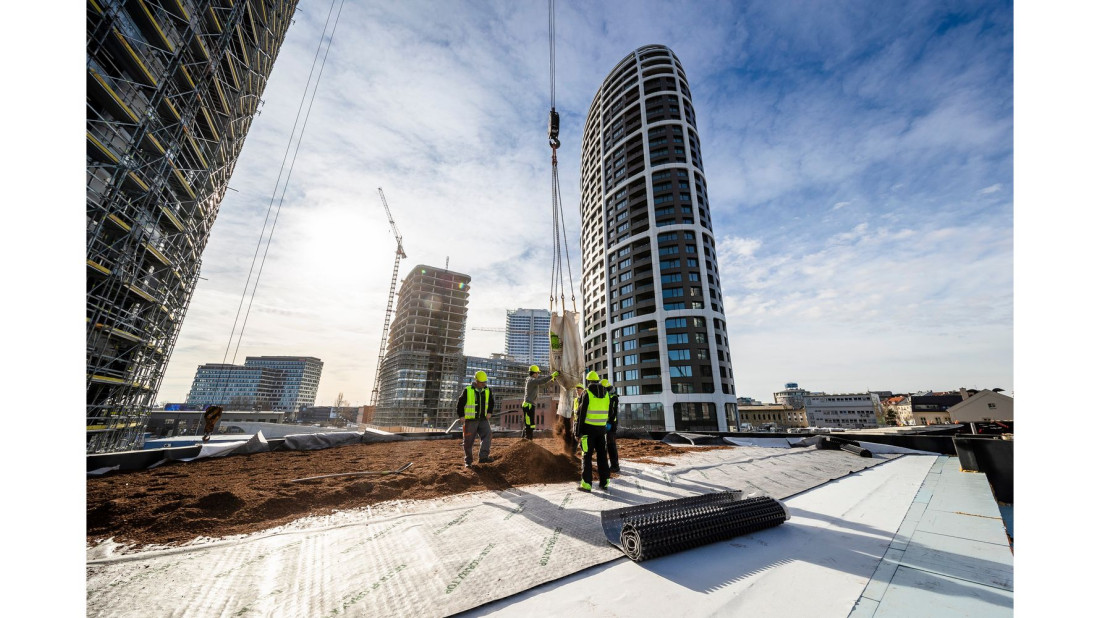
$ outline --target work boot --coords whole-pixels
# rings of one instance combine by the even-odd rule
[[[614,473],[618,473],[620,472],[620,468],[617,466],[613,466],[615,467],[610,467],[609,471]]]
[[[601,480],[599,487],[602,490],[609,490],[610,480]]]
[[[592,489],[591,484],[587,483],[582,480],[580,486],[578,487],[578,491],[591,492]]]

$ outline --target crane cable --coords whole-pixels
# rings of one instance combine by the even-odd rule
[[[568,239],[564,223],[564,213],[561,202],[560,187],[557,160],[557,150],[561,145],[558,137],[560,121],[556,108],[556,95],[555,0],[549,0],[548,7],[550,94],[551,106],[548,131],[549,144],[552,150],[552,188],[551,192],[552,202],[552,218],[554,242],[550,296],[550,309],[552,313],[555,301],[555,291],[559,295],[563,312],[565,307],[564,285],[565,271],[562,267],[562,246],[564,246],[570,286],[571,299],[574,313],[576,309],[576,303],[568,245]]]
[[[331,16],[338,0],[332,0],[326,22],[321,34],[309,76],[306,83],[288,143],[278,174],[265,219],[246,281],[222,362],[224,365],[229,355],[229,349],[233,348],[232,365],[236,359],[268,252],[294,166],[327,58],[342,11],[344,0],[340,0],[334,21]],[[229,378],[228,373],[220,389],[216,389],[220,401],[223,391],[228,385]],[[293,144],[294,148],[285,179],[282,174]],[[267,240],[262,257],[258,256],[260,248],[263,244],[265,231],[267,232]],[[299,132],[298,121],[302,114],[303,106],[306,112]],[[276,208],[275,197],[279,193],[279,183],[284,183]],[[311,80],[313,83],[313,92],[306,107],[306,99],[309,94]],[[328,41],[322,58],[321,49],[327,33]],[[266,230],[268,220],[272,221],[270,231]],[[249,297],[248,307],[244,308],[245,297]],[[247,290],[252,283],[252,292],[250,298]],[[236,331],[239,320],[241,324],[240,332]],[[317,79],[313,80],[314,70],[317,70]],[[232,346],[235,335],[237,340],[236,347]],[[294,141],[296,131],[298,131],[296,145]],[[244,310],[244,316],[241,322],[242,307]],[[254,281],[252,276],[255,269],[256,275]],[[316,68],[320,57],[320,68]],[[270,218],[274,208],[274,219]],[[333,27],[329,32],[330,21]],[[257,259],[260,265],[257,270]]]

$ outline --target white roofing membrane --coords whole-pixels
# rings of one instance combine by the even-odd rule
[[[815,615],[843,615],[850,610],[879,561],[933,458],[879,454],[867,459],[843,451],[741,447],[690,453],[666,466],[625,462],[610,492],[579,493],[574,483],[525,487],[499,492],[478,492],[430,501],[398,502],[304,520],[247,537],[202,541],[183,547],[131,553],[109,542],[88,549],[87,616],[220,616],[451,615],[521,593],[518,604],[533,602],[567,585],[527,592],[533,588],[610,561],[603,571],[583,573],[593,604],[610,597],[618,603],[585,606],[587,615],[604,606],[613,615],[629,604],[637,615],[653,615],[657,608],[677,608],[677,615],[696,602],[712,608],[782,606],[796,601],[775,592],[798,580],[799,596],[815,598]],[[599,511],[725,489],[787,500],[793,519],[773,530],[642,563],[629,563],[603,536]],[[625,586],[610,579],[592,585],[609,568],[632,583]],[[663,598],[639,594],[635,584],[662,588]],[[561,597],[548,603],[556,610],[578,607]],[[801,493],[844,476],[844,481]],[[877,468],[863,469],[900,457],[897,462]],[[725,591],[741,591],[727,600]]]
[[[615,616],[743,615],[757,618],[796,616],[848,616],[886,551],[935,458],[931,457],[907,457],[837,480],[785,500],[792,518],[782,525],[745,536],[638,563],[623,558],[465,613],[470,616],[584,615]]]

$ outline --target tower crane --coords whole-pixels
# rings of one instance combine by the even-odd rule
[[[392,314],[400,263],[402,259],[407,257],[403,247],[403,239],[395,223],[381,186],[378,191],[392,231],[397,242],[394,265],[387,303],[378,359],[374,386],[371,398],[371,405],[376,407],[379,397],[381,368],[383,364]]]

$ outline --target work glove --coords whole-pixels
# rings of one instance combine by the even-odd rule
[[[559,373],[560,372],[554,371],[551,375],[551,377],[552,379],[558,377]]]

